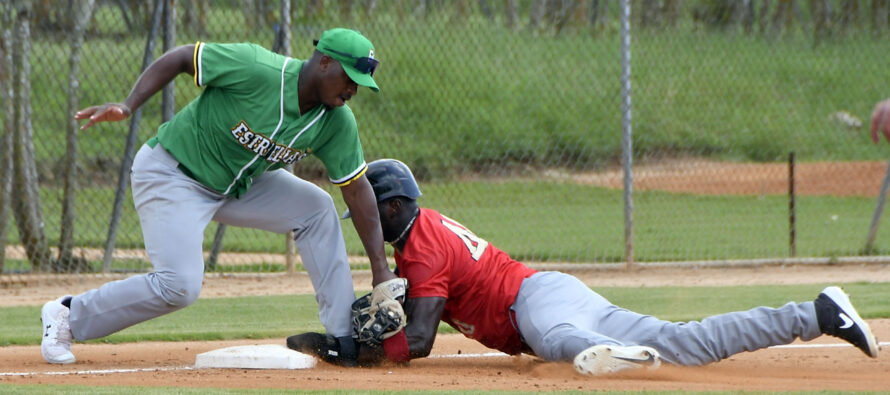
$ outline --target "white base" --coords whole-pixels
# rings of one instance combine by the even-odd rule
[[[248,346],[236,346],[214,350],[196,355],[195,368],[236,368],[259,369],[306,369],[316,367],[317,360],[312,356],[298,352],[279,345],[252,345]]]

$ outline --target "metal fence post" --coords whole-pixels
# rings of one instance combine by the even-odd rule
[[[624,178],[624,195],[625,241],[625,262],[628,269],[634,267],[633,234],[633,184],[632,161],[633,154],[632,137],[630,54],[630,0],[621,0],[621,84],[622,106],[622,151]]]
[[[132,114],[129,125],[129,130],[123,157],[119,173],[119,177],[105,248],[102,272],[110,271],[117,233],[121,217],[123,203],[127,187],[129,183],[129,174],[132,163],[138,135],[138,126],[143,109],[139,108]],[[142,66],[142,72],[152,63],[157,34],[160,24],[163,3],[159,0],[153,12],[150,29],[147,37]]]
[[[792,258],[796,256],[796,204],[795,197],[796,199],[795,184],[795,156],[793,151],[789,153],[789,234],[790,256]]]
[[[279,26],[279,30],[276,36],[277,52],[287,56],[291,56],[291,50],[290,46],[291,38],[291,0],[281,0],[280,8],[281,18]],[[285,235],[285,248],[286,246],[285,260],[286,272],[291,275],[296,271],[295,267],[296,263],[295,256],[297,252],[295,240],[295,232],[292,230]],[[287,169],[294,173],[295,167],[292,163]]]
[[[170,50],[175,46],[176,30],[176,0],[161,0],[164,4],[163,15],[164,22],[163,27],[163,51],[166,52]],[[167,123],[175,114],[175,85],[172,81],[163,88],[162,95],[162,121]]]

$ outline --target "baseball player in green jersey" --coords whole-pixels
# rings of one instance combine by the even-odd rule
[[[42,355],[49,363],[71,363],[76,360],[70,349],[73,340],[95,339],[192,304],[200,293],[204,270],[202,246],[204,230],[211,220],[230,225],[262,229],[279,233],[292,232],[315,290],[320,318],[328,333],[341,337],[351,336],[351,305],[355,297],[342,234],[333,200],[327,192],[283,168],[313,154],[323,162],[332,183],[339,186],[370,261],[375,289],[384,299],[405,286],[388,268],[374,194],[364,174],[367,170],[353,112],[344,104],[357,93],[359,85],[378,91],[373,75],[378,64],[372,43],[357,31],[339,28],[323,32],[309,60],[297,60],[277,54],[252,44],[217,44],[200,42],[171,49],[142,73],[125,101],[86,108],[75,115],[77,120],[87,120],[82,130],[98,122],[121,121],[182,72],[191,75],[202,93],[166,123],[138,151],[132,167],[132,194],[142,227],[146,251],[155,271],[110,283],[78,295],[67,295],[44,305],[41,316],[43,327]],[[341,353],[348,357],[356,353],[352,342],[344,341]]]

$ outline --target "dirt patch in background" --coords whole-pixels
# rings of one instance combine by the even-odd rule
[[[670,159],[651,164],[634,165],[633,173],[635,190],[656,190],[685,193],[722,195],[727,194],[750,195],[785,194],[789,193],[789,165],[785,163],[769,163],[765,164],[720,162],[702,159]],[[875,161],[856,161],[852,162],[825,162],[797,163],[794,170],[795,192],[802,195],[860,196],[873,197],[878,195],[887,166],[887,162]],[[582,183],[620,189],[623,185],[623,173],[620,168],[602,172],[558,177]]]

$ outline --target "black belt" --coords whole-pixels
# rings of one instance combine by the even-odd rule
[[[178,163],[177,168],[189,177],[197,181],[197,180],[193,173],[186,167],[182,163]],[[153,149],[157,146],[159,142],[157,136],[155,136],[146,141],[146,144]],[[168,154],[175,159],[172,154],[171,155],[168,150]]]
[[[186,167],[183,164],[179,163],[177,167],[182,172],[189,177],[197,181],[197,180],[192,172]]]

